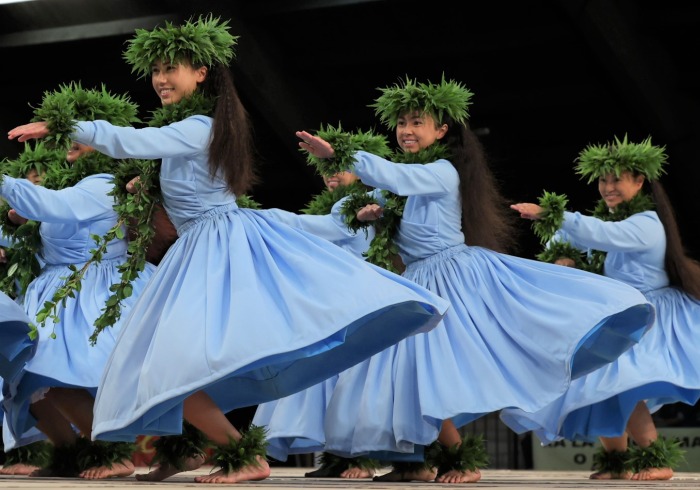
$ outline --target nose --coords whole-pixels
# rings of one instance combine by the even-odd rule
[[[166,78],[163,72],[153,73],[152,78],[153,82],[157,84],[161,84],[165,83],[166,79]]]

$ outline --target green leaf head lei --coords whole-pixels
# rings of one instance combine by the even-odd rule
[[[166,21],[164,27],[157,27],[152,30],[142,29],[137,29],[134,38],[128,41],[128,46],[123,55],[124,59],[132,66],[132,71],[138,74],[141,79],[150,74],[152,65],[157,61],[167,61],[171,63],[177,63],[187,60],[194,66],[205,66],[210,67],[218,63],[228,65],[235,56],[234,49],[239,37],[229,34],[229,21],[224,21],[211,15],[201,16],[196,20],[190,19],[183,24],[178,26]]]
[[[67,149],[71,143],[70,136],[74,129],[76,120],[105,120],[117,126],[129,126],[140,121],[138,117],[138,106],[130,100],[128,95],[116,95],[109,92],[103,84],[100,88],[89,89],[83,88],[80,82],[73,81],[67,84],[61,84],[57,90],[45,92],[40,106],[34,109],[34,116],[31,121],[47,121],[50,134],[44,139],[44,143],[55,148]]]
[[[395,129],[398,123],[398,118],[407,112],[418,111],[429,114],[438,122],[442,122],[446,115],[458,124],[465,123],[469,117],[468,109],[473,93],[461,83],[453,80],[446,80],[443,73],[440,83],[420,83],[407,77],[399,83],[387,88],[378,88],[383,93],[368,107],[375,108],[375,113],[389,129]]]
[[[11,160],[7,159],[0,164],[0,182],[2,182],[2,176],[7,175],[17,178],[26,178],[31,171],[35,169],[38,174],[42,175],[46,173],[49,167],[65,157],[65,151],[48,148],[41,139],[32,144],[26,142],[23,150],[16,159]]]
[[[651,137],[646,138],[640,143],[629,142],[626,134],[621,141],[617,136],[614,141],[604,144],[591,144],[581,151],[576,161],[576,173],[590,183],[599,178],[612,173],[619,177],[622,172],[627,171],[637,174],[642,174],[650,181],[658,180],[665,171],[663,167],[667,162],[667,156],[665,152],[665,148],[651,144]]]

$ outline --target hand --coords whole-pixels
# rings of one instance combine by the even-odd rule
[[[132,179],[126,184],[126,191],[132,194],[135,194],[140,187],[141,187],[140,176],[137,176]]]
[[[540,218],[543,211],[542,207],[536,204],[532,203],[518,203],[510,206],[512,210],[513,209],[519,212],[521,218],[536,220]]]
[[[334,156],[334,151],[330,144],[321,138],[313,135],[305,131],[297,131],[296,136],[300,138],[299,146],[313,155],[319,158],[330,158]]]
[[[358,220],[363,221],[373,221],[382,217],[383,215],[383,208],[377,204],[370,204],[357,211],[357,216]]]
[[[18,142],[24,142],[30,139],[36,139],[45,137],[49,134],[48,123],[44,121],[30,123],[16,127],[8,132],[8,139],[17,139]]]
[[[8,219],[13,223],[17,225],[22,225],[28,222],[28,219],[23,217],[17,213],[14,209],[10,209],[8,212]]]
[[[6,252],[4,248],[0,248],[0,263],[7,263],[7,257]]]

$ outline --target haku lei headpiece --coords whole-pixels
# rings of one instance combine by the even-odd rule
[[[370,107],[375,108],[375,113],[388,128],[395,129],[400,116],[406,113],[418,110],[430,114],[439,122],[443,121],[445,114],[457,123],[464,123],[469,119],[468,109],[473,93],[461,83],[453,80],[446,80],[444,74],[439,84],[429,83],[419,83],[408,78],[393,86],[379,89],[382,93]]]
[[[234,49],[239,36],[234,36],[229,33],[228,21],[221,21],[219,17],[215,18],[211,15],[204,17],[200,16],[195,22],[191,19],[180,25],[175,25],[167,21],[164,27],[157,27],[152,30],[142,29],[137,29],[134,38],[128,42],[128,47],[122,56],[132,67],[132,72],[138,73],[140,78],[150,74],[153,63],[157,61],[168,61],[173,64],[186,59],[194,66],[202,65],[210,67],[217,63],[228,65],[235,56]]]
[[[74,128],[76,120],[105,120],[117,126],[128,126],[139,122],[137,104],[131,101],[128,95],[116,95],[109,92],[103,84],[100,88],[90,89],[83,88],[80,82],[72,82],[58,86],[58,90],[45,92],[40,107],[35,108],[32,121],[47,121],[50,133],[44,140],[45,144],[52,147],[66,149],[71,145],[70,135]]]
[[[657,146],[651,144],[651,136],[639,143],[629,142],[626,134],[622,140],[615,137],[614,142],[599,145],[593,144],[582,150],[577,159],[576,172],[583,178],[587,178],[589,184],[598,178],[612,173],[619,177],[622,172],[627,171],[644,175],[649,181],[658,180],[664,172],[663,166],[667,163],[667,156],[664,152],[666,148]]]
[[[26,142],[23,151],[13,160],[3,160],[0,167],[0,180],[2,175],[7,175],[17,178],[26,178],[30,171],[36,170],[39,175],[44,174],[50,166],[65,158],[65,150],[49,149],[42,140],[38,140],[33,144]]]

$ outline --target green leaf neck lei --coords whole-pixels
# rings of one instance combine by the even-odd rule
[[[64,160],[49,167],[46,172],[41,181],[41,185],[49,189],[53,189],[58,190],[74,186],[79,182],[89,176],[99,174],[112,174],[116,163],[114,159],[98,152],[91,152],[82,156],[72,164]]]
[[[614,208],[610,209],[602,198],[598,201],[593,211],[593,216],[604,221],[622,221],[636,214],[655,209],[655,204],[651,196],[644,192],[640,192],[630,200],[619,204]],[[598,250],[592,250],[588,255],[586,270],[600,274],[604,274],[604,264],[607,252]]]
[[[185,119],[195,115],[205,115],[211,117],[213,116],[216,100],[215,98],[206,96],[199,92],[195,91],[191,96],[183,99],[177,103],[165,105],[153,111],[152,116],[148,123],[152,127],[162,127]]]
[[[356,231],[361,229],[365,230],[372,224],[375,228],[375,235],[366,253],[367,261],[373,264],[384,268],[393,272],[397,272],[393,259],[398,255],[398,248],[394,241],[395,236],[398,231],[403,214],[407,197],[398,195],[386,190],[382,190],[382,195],[385,200],[382,217],[372,222],[363,222],[356,218],[357,211],[369,204],[379,204],[373,199],[368,197],[366,193],[356,193],[350,196],[343,205],[342,211],[346,224],[351,230]],[[440,143],[436,143],[427,148],[414,153],[399,151],[393,153],[389,160],[399,164],[429,164],[441,159],[449,160],[450,152],[446,145]]]
[[[346,186],[338,186],[332,190],[325,189],[319,194],[313,197],[311,201],[300,211],[304,214],[315,215],[325,215],[330,213],[334,204],[345,197],[349,195],[359,194],[368,191],[368,187],[360,181],[356,181]]]
[[[132,159],[121,166],[115,177],[115,186],[112,192],[117,202],[115,206],[118,216],[118,223],[97,241],[99,246],[95,256],[99,257],[110,240],[117,238],[124,238],[123,228],[128,227],[130,231],[127,260],[124,264],[120,265],[121,281],[109,287],[113,293],[107,301],[102,314],[94,323],[95,328],[90,338],[91,345],[95,344],[100,333],[105,329],[113,325],[121,318],[121,302],[132,294],[132,282],[144,270],[146,263],[146,251],[156,233],[151,225],[156,206],[163,202],[159,186],[160,160],[138,160]],[[176,103],[163,106],[152,112],[152,117],[147,124],[151,127],[162,127],[198,114],[212,116],[216,100],[195,91],[192,95]],[[135,176],[139,176],[139,182],[133,194],[125,190],[126,184]],[[256,203],[249,199],[251,207]]]
[[[621,221],[626,219],[635,214],[655,209],[655,204],[651,196],[645,192],[640,192],[630,200],[619,204],[614,208],[610,209],[602,198],[598,201],[593,211],[593,216],[605,221]]]

